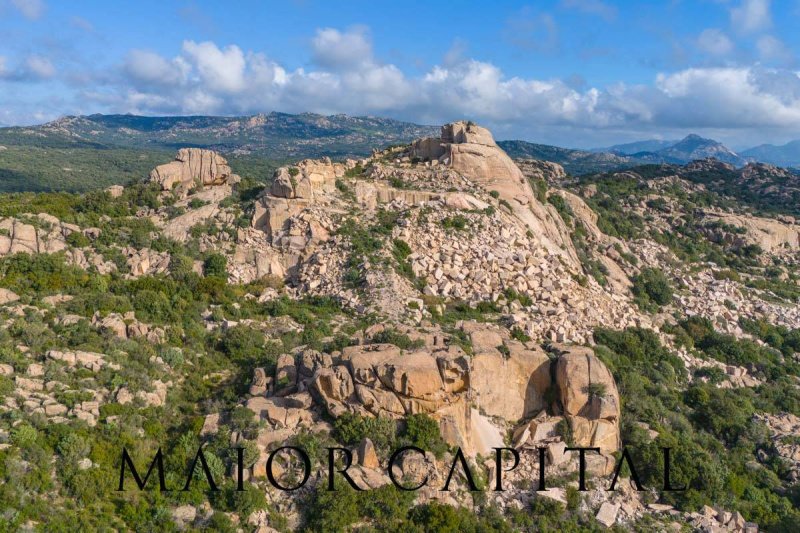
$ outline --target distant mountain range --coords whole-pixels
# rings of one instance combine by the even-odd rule
[[[541,159],[561,164],[569,174],[577,175],[589,173],[609,171],[632,166],[643,164],[643,161],[630,156],[622,155],[609,152],[600,152],[563,148],[554,146],[532,143],[525,141],[514,140],[510,141],[499,141],[498,145],[514,159]]]
[[[780,147],[765,145],[738,154],[721,143],[695,134],[691,134],[678,141],[648,140],[589,150],[566,149],[518,141],[505,141],[500,143],[512,157],[546,159],[563,165],[568,172],[575,174],[604,171],[646,164],[685,164],[695,160],[711,158],[739,167],[755,161],[788,167],[800,165],[800,141]]]
[[[308,113],[294,115],[274,112],[252,116],[230,117],[196,116],[174,117],[150,117],[131,115],[110,115],[68,116],[40,126],[0,128],[0,145],[19,144],[58,147],[103,147],[174,150],[180,147],[196,147],[213,149],[228,154],[250,154],[280,160],[325,156],[336,157],[361,156],[369,153],[375,146],[380,147],[438,133],[438,127],[424,126],[385,118],[339,115],[325,116]]]
[[[150,117],[131,115],[109,115],[69,116],[38,126],[0,128],[0,191],[39,190],[84,190],[140,178],[156,163],[169,161],[178,147],[197,147],[213,149],[225,154],[236,171],[266,181],[276,165],[295,160],[328,156],[334,158],[361,157],[369,154],[373,148],[405,143],[414,139],[438,134],[440,128],[378,117],[324,116],[310,113],[294,114],[274,113],[235,117],[196,116],[172,117]],[[646,164],[685,164],[694,160],[712,158],[739,167],[753,160],[785,167],[800,167],[800,140],[782,146],[762,145],[737,154],[719,142],[692,134],[678,141],[647,140],[590,150],[579,150],[516,140],[500,141],[499,145],[514,158],[535,158],[560,163],[572,175],[609,171]]]
[[[740,152],[743,157],[749,158],[783,167],[800,167],[800,140],[795,140],[781,146],[777,146],[769,144],[765,144]]]
[[[788,168],[800,168],[800,140],[790,142],[782,146],[777,146],[766,144],[736,153],[721,142],[691,134],[678,141],[658,140],[647,140],[587,150],[566,149],[520,141],[504,141],[500,143],[514,158],[541,158],[562,164],[569,173],[576,174],[605,171],[645,164],[685,164],[695,160],[711,158],[739,167],[751,162],[765,163]]]

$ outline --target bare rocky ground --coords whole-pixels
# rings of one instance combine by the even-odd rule
[[[766,345],[742,328],[743,321],[759,320],[793,330],[800,327],[800,307],[754,281],[758,268],[783,268],[784,282],[797,284],[792,268],[797,265],[800,231],[794,221],[708,208],[702,215],[709,240],[738,246],[759,245],[761,264],[742,276],[721,275],[731,270],[709,262],[686,262],[668,245],[645,234],[633,240],[604,233],[590,204],[597,191],[572,179],[557,164],[531,161],[516,163],[498,148],[487,130],[466,122],[444,125],[441,136],[378,152],[362,160],[306,160],[281,169],[250,206],[230,199],[239,181],[218,153],[181,149],[175,161],[154,170],[149,178],[170,205],[140,208],[136,218],[151,221],[157,235],[225,256],[229,283],[264,285],[242,297],[245,305],[330,296],[355,316],[380,316],[376,324],[348,335],[348,344],[325,352],[302,345],[278,356],[275,366],[253,366],[248,390],[238,401],[254,418],[257,459],[243,476],[264,491],[273,512],[286,517],[289,528],[301,523],[301,495],[282,493],[265,485],[265,463],[271,449],[306,432],[330,434],[335,419],[348,414],[399,420],[423,412],[436,421],[447,444],[461,447],[481,474],[493,479],[492,447],[512,446],[521,453],[521,466],[505,478],[512,489],[487,496],[501,510],[527,508],[533,498],[548,498],[567,505],[578,461],[563,450],[568,445],[600,448],[602,454],[589,458],[590,473],[610,475],[621,447],[621,397],[611,371],[593,351],[595,328],[653,330],[696,380],[707,380],[697,369],[719,369],[718,388],[755,388],[764,382],[749,366],[723,363],[679,342],[668,327],[691,315],[709,319],[718,331]],[[159,354],[148,359],[158,378],[141,388],[102,379],[127,365],[126,354],[51,348],[39,354],[20,343],[16,350],[29,361],[23,374],[4,362],[0,372],[15,385],[0,407],[3,412],[42,416],[51,424],[115,422],[113,416],[100,416],[103,405],[133,405],[142,409],[162,407],[183,379]],[[98,247],[102,229],[65,223],[45,212],[0,218],[0,255],[64,253],[66,263],[100,274],[119,274],[130,281],[171,274],[175,259],[169,250],[134,245]],[[758,526],[722,506],[689,513],[659,502],[655,489],[637,493],[626,478],[616,493],[595,485],[576,505],[603,526],[633,527],[647,516],[650,526],[664,530],[755,531]],[[59,327],[86,321],[88,327],[121,342],[139,339],[166,350],[179,325],[150,325],[133,313],[97,311],[86,317],[69,310],[71,294],[56,294],[37,301],[2,288],[0,303],[7,328],[18,318],[37,313]],[[304,326],[289,318],[230,320],[211,307],[203,311],[203,328],[220,334],[243,325],[265,333],[271,339],[304,332]],[[623,199],[625,208],[640,215],[649,229],[669,233],[685,214],[670,195]],[[800,468],[797,416],[786,413],[757,415],[770,430],[795,482]],[[359,443],[354,478],[372,489],[388,484],[387,458],[369,439]],[[676,290],[655,312],[637,303],[633,281],[649,267],[663,271]],[[400,478],[429,471],[433,488],[445,479],[453,454],[404,457],[397,467]],[[426,488],[417,494],[419,504],[434,500],[459,506],[475,506],[463,477],[451,493]],[[210,511],[205,506],[185,505],[170,510],[177,525],[201,524]],[[546,471],[557,483],[546,493],[530,490],[539,471],[537,446],[546,448]],[[258,511],[249,516],[230,516],[248,528],[264,532],[276,527],[271,513]],[[231,412],[208,412],[199,435],[213,439]],[[676,176],[656,183],[653,188],[703,189]],[[236,430],[228,436],[231,446],[251,438]],[[195,259],[187,268],[202,274],[203,262]],[[126,191],[115,186],[107,194],[120,198]],[[402,347],[393,334],[412,341]],[[462,314],[447,322],[456,305]],[[659,432],[646,428],[653,440]]]

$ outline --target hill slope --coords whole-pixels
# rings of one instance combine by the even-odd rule
[[[671,531],[680,523],[694,531],[793,531],[800,522],[796,490],[800,467],[796,444],[800,428],[800,290],[797,273],[800,227],[787,217],[754,217],[736,197],[722,198],[718,182],[784,180],[773,168],[737,168],[707,159],[684,167],[656,166],[571,178],[556,163],[526,165],[528,176],[494,143],[491,133],[470,122],[444,125],[439,136],[380,151],[360,160],[305,160],[278,168],[270,184],[258,187],[233,172],[221,155],[196,148],[183,149],[145,182],[84,194],[0,195],[0,505],[0,530],[71,531],[77,522],[94,531],[349,531],[537,531],[540,524],[553,531]],[[155,491],[160,472],[139,492],[129,469],[122,476],[127,490],[117,490],[123,445],[141,475],[162,449],[166,491]],[[336,474],[337,492],[326,489],[326,448],[353,450],[348,479],[364,491],[349,490]],[[505,492],[469,482],[493,478],[489,458],[500,447],[513,447],[520,468],[504,468]],[[625,473],[614,490],[608,489],[622,447],[646,491],[634,491]],[[672,446],[671,478],[687,491],[663,491],[662,451]],[[298,447],[310,456],[308,468],[290,457],[286,446]],[[394,472],[404,484],[431,481],[419,491],[393,488]],[[575,480],[585,468],[592,491],[575,491]],[[550,490],[537,492],[532,482],[542,467]],[[409,444],[430,453],[404,453],[393,462],[394,451]],[[583,463],[567,446],[594,449]],[[306,471],[303,491],[278,490],[296,485]]]

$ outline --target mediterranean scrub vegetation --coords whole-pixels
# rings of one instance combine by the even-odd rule
[[[788,474],[784,464],[775,456],[773,443],[766,428],[753,417],[756,412],[778,413],[787,411],[800,415],[800,397],[793,382],[800,374],[796,365],[778,368],[768,364],[762,368],[773,378],[755,389],[743,388],[719,388],[710,383],[690,379],[681,361],[662,345],[654,331],[633,328],[616,331],[601,328],[595,331],[596,353],[610,368],[618,385],[622,402],[622,439],[631,452],[643,484],[657,486],[662,478],[661,447],[673,447],[672,477],[676,485],[687,484],[686,492],[665,492],[660,495],[661,501],[672,504],[683,510],[698,510],[704,505],[718,505],[741,512],[746,519],[756,522],[770,530],[789,531],[800,521],[800,493],[783,489],[782,481]],[[755,358],[756,352],[763,349],[747,341],[739,340],[715,332],[709,323],[693,320],[682,323],[674,332],[676,337],[694,345],[706,356],[719,359],[740,361]],[[645,423],[659,435],[651,440],[639,423]]]

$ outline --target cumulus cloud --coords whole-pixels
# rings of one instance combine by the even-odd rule
[[[649,83],[596,86],[554,78],[510,76],[494,63],[467,58],[460,43],[438,63],[413,76],[392,63],[383,63],[376,59],[367,30],[360,28],[345,30],[319,29],[312,41],[313,67],[290,69],[263,53],[243,49],[234,44],[185,41],[176,55],[169,57],[149,50],[131,50],[115,71],[95,78],[80,95],[81,107],[144,114],[247,114],[272,111],[385,116],[431,124],[464,118],[476,120],[498,131],[498,136],[540,138],[545,134],[550,142],[573,145],[576,138],[597,138],[605,133],[657,132],[690,131],[764,132],[769,129],[792,132],[800,121],[800,77],[793,69],[757,67],[691,68],[658,74]],[[0,56],[0,80],[45,79],[59,74],[45,57],[33,56],[10,66]],[[725,33],[711,28],[696,39],[707,53],[719,57],[733,50]],[[779,45],[759,39],[762,56],[774,55]]]
[[[610,130],[694,129],[793,128],[800,120],[800,79],[795,71],[759,67],[691,68],[659,75],[649,84],[594,87],[571,84],[559,79],[540,79],[509,76],[492,63],[454,56],[418,76],[409,76],[393,64],[378,64],[368,40],[357,38],[365,33],[319,31],[317,45],[324,40],[331,45],[325,60],[314,59],[327,68],[288,70],[262,53],[246,52],[233,45],[221,47],[212,42],[185,42],[179,55],[168,59],[152,52],[132,51],[123,65],[124,80],[111,90],[101,92],[104,103],[113,109],[142,113],[242,114],[269,111],[336,113],[385,115],[425,123],[438,123],[466,117],[522,134],[534,127]],[[709,52],[728,52],[727,45],[710,38]],[[342,50],[358,50],[356,62]]]
[[[372,47],[367,28],[363,27],[355,27],[344,33],[332,28],[326,28],[318,30],[312,42],[313,59],[315,63],[324,68],[336,69],[347,68],[353,68],[373,62]]]
[[[733,8],[730,13],[732,26],[738,31],[742,33],[753,33],[764,30],[770,27],[772,23],[770,9],[770,0],[743,0],[739,6]]]
[[[124,62],[123,68],[129,79],[137,86],[166,86],[181,84],[187,73],[186,63],[178,58],[171,61],[164,58],[157,53],[145,50],[131,50],[127,55]]]
[[[33,20],[40,18],[43,14],[46,6],[42,0],[11,0],[11,4],[26,18]]]
[[[214,90],[222,92],[235,93],[240,91],[244,88],[246,63],[244,54],[238,46],[231,45],[221,49],[211,42],[196,43],[192,41],[185,41],[183,45],[183,51],[188,61],[192,64],[202,83]]]
[[[697,46],[704,53],[715,56],[725,56],[731,53],[734,49],[734,45],[730,38],[721,30],[716,28],[709,28],[701,32],[697,39]]]
[[[655,107],[660,110],[659,122],[676,126],[714,128],[792,127],[800,118],[800,98],[785,91],[787,84],[800,84],[797,73],[752,67],[733,68],[690,69],[667,75],[659,75],[656,82],[656,88],[662,95],[661,101],[655,101]]]

